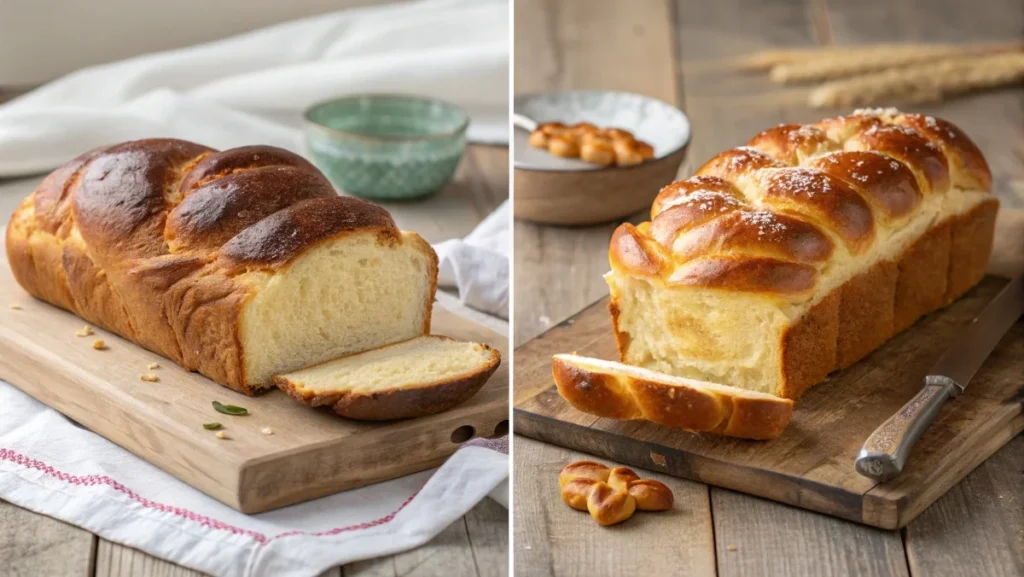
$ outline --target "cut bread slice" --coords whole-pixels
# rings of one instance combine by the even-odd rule
[[[274,383],[291,396],[310,406],[329,406],[339,415],[358,420],[383,420],[418,417],[448,410],[466,401],[476,393],[500,365],[500,353],[485,344],[459,341],[443,336],[432,335],[419,337],[368,351],[332,360],[290,373],[273,377]]]
[[[428,334],[437,276],[437,258],[428,243],[414,233],[404,232],[396,237],[382,237],[379,231],[371,229],[346,233],[310,248],[288,265],[272,273],[254,271],[240,275],[239,280],[251,287],[251,293],[239,315],[238,337],[243,349],[245,385],[256,388],[271,388],[271,376]]]
[[[590,414],[613,419],[644,419],[655,423],[697,432],[710,432],[723,435],[751,439],[771,439],[780,435],[791,418],[793,404],[791,400],[772,395],[729,386],[677,377],[621,363],[560,353],[552,358],[553,377],[561,396],[577,409]]]

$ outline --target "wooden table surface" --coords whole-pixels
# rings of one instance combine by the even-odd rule
[[[0,500],[0,577],[116,577],[198,577],[200,573],[159,559],[137,550],[108,541],[89,532]],[[485,499],[460,520],[455,522],[428,544],[408,552],[352,564],[327,571],[324,576],[418,576],[499,577],[508,575],[508,511],[490,499]],[[430,243],[465,235],[508,197],[508,149],[503,147],[470,146],[452,183],[439,193],[424,201],[385,204],[402,228],[419,231]],[[22,198],[34,189],[41,176],[31,178],[0,180],[0,218],[3,224]],[[0,103],[15,94],[0,89]]]
[[[601,528],[560,501],[555,480],[562,465],[587,456],[518,436],[514,442],[514,563],[517,576],[571,575],[816,576],[865,575],[889,576],[1024,575],[1024,436],[1018,436],[900,532],[883,531],[707,485],[643,472],[672,486],[678,502],[670,513],[640,515],[619,528]],[[775,87],[764,76],[725,71],[714,62],[768,48],[909,41],[994,41],[1024,39],[1024,6],[1017,0],[813,0],[715,1],[515,0],[515,91],[522,93],[573,88],[626,90],[650,95],[678,105],[690,116],[693,138],[679,176],[685,176],[718,151],[742,144],[762,129],[784,122],[810,122],[839,111],[818,111],[807,108],[804,89]],[[607,269],[607,242],[617,223],[585,228],[548,227],[515,222],[514,342],[520,345],[608,293],[601,276]],[[985,152],[994,174],[994,189],[1006,208],[1024,208],[1024,88],[1011,87],[915,109],[947,118],[965,129]],[[515,390],[517,398],[531,391]]]

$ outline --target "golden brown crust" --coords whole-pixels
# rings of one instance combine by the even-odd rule
[[[831,258],[822,239],[834,235],[852,255],[863,254],[876,243],[877,226],[896,227],[913,215],[925,196],[946,193],[952,183],[985,185],[990,182],[988,169],[976,146],[954,126],[938,119],[889,111],[867,112],[824,120],[814,125],[781,125],[758,134],[748,145],[723,152],[704,164],[693,177],[667,185],[653,202],[650,227],[623,227],[614,235],[608,252],[613,270],[638,277],[670,279],[693,260],[711,257],[776,257],[782,274],[802,277],[797,285],[807,285],[807,272],[789,264],[821,263]],[[739,275],[740,286],[731,287],[717,274],[705,276],[685,274],[689,284],[756,292],[793,293],[794,285],[772,277],[773,282],[762,286],[748,275]]]
[[[210,149],[190,142],[168,139],[150,139],[123,143],[108,148],[97,154],[82,168],[77,180],[68,193],[71,199],[74,224],[86,244],[95,263],[104,269],[126,260],[160,255],[166,252],[163,227],[169,191],[177,188],[177,181],[185,165]]]
[[[763,152],[789,166],[798,165],[803,158],[826,151],[832,148],[833,144],[824,132],[810,125],[790,124],[784,124],[763,131],[749,141],[747,146]]]
[[[705,254],[716,252],[732,255],[760,256],[807,264],[818,264],[826,262],[833,253],[833,242],[813,225],[792,216],[765,211],[749,210],[736,210],[727,215],[722,215],[696,227],[683,222],[680,214],[686,205],[681,205],[658,215],[651,225],[651,236],[681,259],[693,259]],[[666,227],[666,216],[672,224],[671,228]]]
[[[776,394],[789,399],[797,399],[807,389],[826,378],[836,365],[838,336],[840,295],[838,291],[833,291],[808,311],[795,323],[786,328],[782,337],[782,376],[783,386]]]
[[[430,311],[437,279],[437,257],[423,240],[411,235],[404,239],[385,210],[370,203],[336,196],[328,181],[309,162],[288,151],[262,145],[219,152],[191,142],[169,139],[151,139],[124,143],[87,152],[52,172],[13,214],[7,233],[7,254],[16,279],[32,295],[63,308],[240,392],[253,395],[272,383],[247,383],[238,332],[240,311],[251,296],[252,288],[231,278],[253,268],[275,273],[318,243],[357,231],[374,235],[380,243],[415,242],[428,257],[432,285],[424,309]],[[429,329],[429,311],[425,316],[424,333]]]
[[[590,372],[572,363],[561,360],[555,357],[552,364],[553,378],[562,397],[575,407],[584,412],[608,418],[624,420],[638,419],[642,417],[641,409],[634,400],[628,382],[615,375]]]
[[[906,165],[916,175],[920,190],[926,195],[934,193],[944,193],[950,186],[948,161],[938,146],[921,134],[903,125],[893,125],[875,124],[857,134],[846,143],[847,150],[875,151],[883,153]]]
[[[600,481],[592,483],[587,501],[587,508],[594,520],[600,525],[607,526],[623,522],[631,518],[636,509],[636,502],[633,496],[625,491],[619,491]]]
[[[577,478],[560,485],[560,495],[563,501],[569,506],[574,509],[582,511],[589,511],[588,506],[588,501],[591,490],[598,481],[593,479],[581,478]]]
[[[559,478],[559,485],[564,486],[568,483],[575,480],[586,480],[607,482],[610,475],[611,469],[605,465],[592,461],[585,460],[571,463],[565,466],[560,473]]]
[[[305,199],[337,197],[335,191],[322,175],[291,167],[269,166],[227,174],[189,191],[175,208],[168,213],[165,228],[165,236],[172,252],[187,250],[211,251],[219,248],[244,230],[275,213]]]
[[[844,182],[822,171],[809,168],[782,168],[763,171],[760,179],[765,191],[765,199],[776,210],[796,213],[831,231],[840,237],[852,253],[862,253],[874,238],[874,221],[868,204],[856,191]]]
[[[379,245],[397,244],[400,234],[389,213],[381,207],[372,203],[351,197],[333,196],[301,200],[275,213],[244,229],[223,246],[219,252],[220,263],[228,269],[259,268],[274,269],[284,266],[298,255],[321,242],[347,232],[373,230],[377,232]]]
[[[979,148],[955,125],[942,119],[918,114],[902,114],[896,118],[895,122],[904,125],[925,136],[941,149],[948,161],[952,184],[968,190],[990,190],[992,181],[991,173],[987,163]]]
[[[636,472],[629,468],[620,466],[609,469],[607,483],[617,490],[628,490],[629,484],[633,481],[641,480],[639,476]]]
[[[842,285],[839,299],[836,356],[835,368],[846,368],[862,358],[885,342],[893,335],[896,285],[899,271],[897,266],[894,262],[886,260],[877,263],[863,273],[855,276]]]
[[[482,387],[498,368],[501,358],[498,351],[484,344],[480,344],[490,356],[488,362],[459,377],[443,381],[426,382],[414,387],[401,387],[389,390],[355,394],[343,391],[326,394],[318,394],[303,390],[301,384],[293,382],[286,376],[273,376],[273,383],[293,398],[312,407],[328,406],[336,413],[349,419],[374,421],[413,418],[444,412],[467,401]],[[448,338],[436,336],[431,338]]]
[[[811,160],[809,166],[821,170],[851,186],[866,200],[871,204],[875,214],[882,222],[889,223],[897,221],[912,214],[922,201],[922,196],[913,173],[903,164],[875,151],[845,151],[829,153]]]
[[[750,393],[741,389],[707,387],[696,381],[691,381],[686,385],[675,384],[667,374],[664,380],[635,378],[613,369],[598,370],[581,366],[578,361],[567,355],[557,355],[552,360],[553,377],[561,396],[579,410],[602,417],[617,419],[644,419],[655,423],[696,432],[706,432],[751,439],[771,439],[782,433],[792,414],[791,400]]]
[[[651,479],[637,479],[629,482],[627,486],[626,491],[636,500],[636,509],[642,511],[652,511],[650,512],[670,510],[674,503],[674,496],[671,490],[664,484],[658,481]]]
[[[613,233],[611,241],[612,249],[609,253],[613,268],[620,265],[628,268],[639,276],[648,276],[652,277],[658,274],[662,266],[662,262],[659,253],[646,247],[642,234],[631,223],[623,223]]]
[[[720,153],[708,161],[695,172],[695,176],[686,180],[691,180],[702,177],[715,177],[730,183],[737,182],[749,174],[762,169],[781,168],[787,166],[771,156],[761,151],[748,146],[743,146]]]
[[[678,267],[668,280],[669,284],[677,286],[689,286],[708,287],[732,291],[769,293],[787,295],[800,295],[809,294],[814,287],[818,276],[817,270],[812,266],[777,259],[761,257],[730,257],[711,257],[694,259]]]
[[[266,145],[251,145],[200,156],[182,180],[178,191],[183,195],[187,195],[194,189],[216,179],[220,179],[237,172],[243,172],[266,167],[293,168],[300,172],[307,173],[319,179],[321,185],[331,186],[326,179],[310,162],[298,155],[286,150]]]
[[[615,502],[621,503],[625,508],[619,512],[624,514],[628,508],[628,499],[621,496],[613,498],[614,494],[627,494],[633,498],[636,510],[645,511],[664,511],[673,508],[674,496],[671,490],[661,482],[651,479],[641,479],[633,469],[625,467],[615,467],[611,469],[599,463],[591,461],[578,461],[564,467],[559,477],[560,495],[563,501],[572,508],[583,511],[589,511],[590,494],[596,489],[605,493],[597,498],[608,504]],[[618,511],[616,507],[603,506],[595,508],[604,519],[613,511]],[[610,491],[603,487],[610,487]]]
[[[951,250],[951,227],[948,221],[931,227],[901,254],[896,261],[899,270],[895,295],[894,310],[894,334],[911,327],[918,318],[942,306],[944,296],[947,291],[949,266]]]
[[[944,304],[950,303],[961,296],[968,290],[982,280],[988,267],[994,239],[995,223],[999,205],[998,198],[989,198],[966,213],[955,217],[951,224],[949,271],[945,294],[943,298]]]
[[[433,306],[436,296],[438,282],[439,268],[439,261],[436,253],[428,242],[417,234],[403,233],[403,242],[410,242],[419,247],[419,251],[427,256],[427,269],[426,273],[429,279],[429,289],[427,292],[423,306],[425,312],[423,320],[422,335],[430,334],[431,328]]]

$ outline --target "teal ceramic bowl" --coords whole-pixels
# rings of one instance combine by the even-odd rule
[[[306,112],[306,146],[314,162],[338,188],[349,194],[373,200],[396,200],[417,198],[439,190],[450,181],[465,149],[465,134],[470,119],[462,109],[446,102],[413,96],[372,94],[349,96],[315,105]]]

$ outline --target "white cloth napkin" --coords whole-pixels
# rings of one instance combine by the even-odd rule
[[[0,498],[30,510],[56,518],[178,564],[218,576],[313,576],[333,566],[403,551],[425,544],[492,491],[506,491],[496,497],[507,506],[508,438],[470,441],[435,472],[428,471],[257,515],[244,515],[201,493],[101,437],[83,429],[4,381],[0,381]]]
[[[510,224],[511,220],[509,202],[505,201],[470,233],[465,238],[448,240],[433,246],[439,257],[439,286],[457,288],[461,302],[469,307],[507,319],[508,315],[509,283],[509,254],[511,246]]]
[[[49,171],[88,149],[127,140],[152,137],[184,138],[220,149],[259,142],[301,152],[301,113],[312,104],[341,95],[373,92],[418,94],[447,100],[462,106],[472,117],[468,138],[478,142],[508,142],[509,7],[506,0],[434,0],[343,11],[290,22],[219,41],[178,50],[156,53],[74,72],[0,107],[0,178]]]

